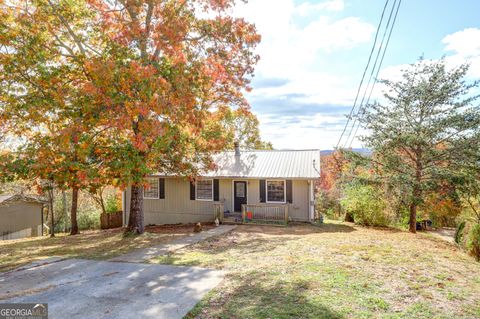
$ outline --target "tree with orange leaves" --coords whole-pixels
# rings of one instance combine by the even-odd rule
[[[10,158],[14,163],[10,166],[13,170],[3,170],[2,174],[11,174],[28,179],[43,189],[42,185],[54,185],[59,188],[72,190],[71,224],[71,235],[78,234],[77,217],[77,200],[79,190],[90,187],[92,180],[102,174],[101,167],[95,164],[91,155],[103,129],[99,125],[99,110],[83,92],[83,88],[90,79],[85,70],[86,61],[106,48],[99,29],[91,23],[95,13],[82,1],[0,1],[0,35],[0,120],[2,129],[14,138],[13,149]]]
[[[172,173],[194,177],[200,168],[211,168],[211,154],[224,148],[228,141],[226,133],[221,124],[230,108],[249,108],[242,92],[247,88],[257,57],[252,51],[260,39],[253,26],[240,19],[229,16],[227,10],[234,4],[233,0],[136,1],[124,0],[113,2],[92,0],[87,3],[96,11],[101,13],[97,22],[108,39],[110,50],[106,56],[95,57],[86,64],[86,68],[92,79],[84,92],[97,104],[103,106],[102,117],[105,121],[104,125],[113,125],[115,133],[114,147],[102,154],[107,154],[106,162],[121,174],[123,181],[131,184],[131,200],[128,230],[137,233],[143,233],[143,183],[146,176],[154,172]]]
[[[1,93],[2,121],[15,128],[19,137],[28,139],[24,149],[30,149],[35,156],[35,172],[64,182],[75,190],[106,175],[118,178],[124,186],[131,185],[132,192],[128,228],[132,232],[143,233],[143,184],[146,176],[154,172],[173,173],[193,178],[201,168],[212,168],[211,154],[224,148],[229,142],[229,135],[223,124],[231,109],[248,110],[248,105],[242,93],[248,89],[249,77],[258,58],[252,51],[260,39],[253,26],[242,19],[229,16],[228,11],[234,4],[234,0],[163,0],[157,1],[41,0],[37,1],[10,1],[1,3],[3,19],[0,26],[5,32],[0,39],[3,48],[0,64],[4,77],[0,79],[4,85]]]

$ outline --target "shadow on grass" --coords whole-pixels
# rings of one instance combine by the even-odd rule
[[[305,236],[313,234],[332,233],[343,233],[355,231],[355,228],[347,225],[337,224],[325,224],[319,227],[307,224],[294,224],[287,227],[283,227],[252,225],[243,225],[239,226],[233,231],[220,236],[208,239],[192,246],[190,252],[183,256],[181,251],[162,256],[156,257],[154,262],[164,264],[222,268],[232,262],[233,259],[237,258],[239,263],[243,263],[246,258],[260,258],[284,247],[294,247],[290,244],[294,242],[303,240]],[[228,255],[229,260],[226,259]]]
[[[292,282],[281,282],[268,279],[268,273],[256,272],[251,272],[241,275],[229,275],[230,287],[221,286],[215,289],[189,312],[185,318],[299,318],[338,319],[346,318],[345,316],[333,310],[324,302],[321,299],[308,297],[307,293],[310,283],[304,280]]]
[[[306,223],[302,223],[294,222],[285,227],[274,226],[266,225],[242,225],[236,228],[235,232],[246,233],[259,233],[271,235],[276,235],[280,236],[284,235],[288,236],[295,235],[303,235],[323,233],[347,233],[352,232],[357,230],[350,225],[337,223],[326,223],[319,225],[313,225]]]

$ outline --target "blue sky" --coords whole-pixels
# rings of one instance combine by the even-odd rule
[[[260,121],[262,137],[272,142],[275,148],[282,149],[318,148],[331,149],[337,142],[346,120],[345,115],[349,112],[372,45],[376,28],[385,0],[323,0],[319,1],[283,0],[251,0],[246,4],[239,4],[235,9],[235,15],[242,16],[256,25],[263,39],[257,50],[261,58],[252,83],[253,91],[246,96]],[[404,65],[412,63],[421,55],[428,59],[437,59],[446,54],[448,64],[456,65],[468,60],[472,65],[469,77],[480,80],[480,0],[403,0],[395,27],[380,74],[381,78],[395,79]],[[381,96],[381,86],[376,86],[373,97]],[[361,146],[360,142],[354,140],[353,147]]]

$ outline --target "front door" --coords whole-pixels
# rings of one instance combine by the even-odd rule
[[[247,204],[247,182],[245,181],[234,181],[234,211],[237,212],[241,212],[242,208],[242,204]]]

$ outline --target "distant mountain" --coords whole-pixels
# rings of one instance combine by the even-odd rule
[[[352,151],[358,153],[367,155],[371,154],[371,150],[366,148],[353,148]],[[321,150],[320,154],[322,155],[320,156],[324,156],[332,154],[335,151],[333,150]]]

